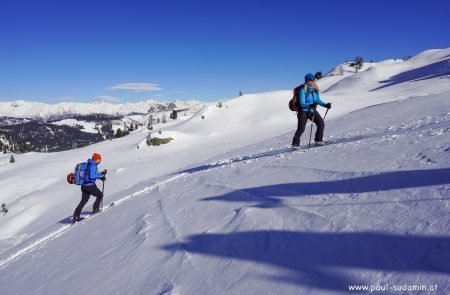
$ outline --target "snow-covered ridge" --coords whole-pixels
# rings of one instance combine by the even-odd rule
[[[169,105],[171,102],[161,102],[154,100],[150,100],[134,103],[115,104],[106,102],[80,103],[68,102],[64,102],[56,104],[50,104],[21,100],[9,102],[0,102],[0,117],[4,116],[20,118],[40,118],[45,119],[57,117],[62,117],[74,114],[80,114],[82,115],[98,113],[104,114],[125,115],[136,113],[145,114],[153,107],[160,105]],[[181,109],[190,107],[199,103],[196,101],[185,101],[177,100],[175,103],[177,107]]]
[[[337,66],[331,72],[327,74],[326,78],[333,82],[321,88],[322,92],[338,94],[350,89],[354,91],[368,91],[383,90],[387,87],[392,86],[396,86],[403,83],[420,82],[426,83],[430,78],[438,78],[443,81],[438,81],[440,84],[447,83],[450,76],[450,48],[437,50],[428,50],[406,60],[398,59],[390,59],[374,63],[364,63],[363,67],[356,73],[354,68],[345,63]],[[425,85],[422,87],[414,87],[419,91],[423,90],[425,86],[431,90],[433,87]],[[405,87],[401,87],[400,90],[405,90]]]

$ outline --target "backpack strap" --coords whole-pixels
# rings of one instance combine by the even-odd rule
[[[90,175],[90,170],[92,165],[89,162],[89,160],[87,163],[85,176],[84,178],[85,182],[92,182]]]

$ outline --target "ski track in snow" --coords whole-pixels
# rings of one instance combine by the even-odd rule
[[[40,233],[25,241],[1,255],[0,260],[0,270],[5,267],[11,262],[21,257],[22,256],[42,247],[48,242],[70,231],[72,224],[60,224],[64,222],[70,222],[70,217],[68,217]],[[179,174],[150,186],[114,201],[112,206],[108,206],[103,209],[101,214],[92,215],[84,219],[81,223],[84,223],[108,211],[113,207],[115,207],[126,201],[130,200],[134,197],[147,193],[160,186],[170,182],[187,175],[188,174]]]
[[[410,135],[410,133],[419,133],[419,138],[425,135],[432,136],[438,136],[450,131],[447,126],[450,119],[450,114],[445,114],[438,117],[430,117],[404,122],[398,126],[390,126],[386,128],[375,127],[373,128],[367,128],[361,132],[353,133],[348,133],[342,136],[328,140],[326,146],[315,147],[312,143],[310,150],[321,149],[328,149],[339,148],[346,144],[350,144],[359,147],[362,141],[371,141],[371,143],[379,143],[386,142]],[[243,164],[261,159],[273,157],[284,157],[296,154],[307,153],[309,144],[306,144],[299,149],[293,152],[290,146],[286,146],[279,148],[271,148],[267,150],[253,154],[240,156],[219,160],[213,163],[183,170],[179,173],[192,173],[224,167],[228,167],[236,163],[243,163]],[[429,164],[434,162],[430,159],[425,159]],[[419,154],[419,157],[423,155]]]

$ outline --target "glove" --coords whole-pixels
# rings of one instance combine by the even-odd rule
[[[309,105],[310,110],[311,108],[315,109],[316,108],[318,104],[315,102]]]
[[[102,175],[106,175],[107,174],[107,170],[106,169],[101,172]]]
[[[98,179],[101,179],[99,180],[106,181],[106,177],[104,175]]]
[[[326,103],[324,106],[325,108],[330,109],[331,109],[331,103]]]

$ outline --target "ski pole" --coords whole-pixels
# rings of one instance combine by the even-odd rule
[[[104,191],[105,181],[102,181],[102,196],[100,204],[100,211],[104,210],[103,209],[103,205]]]
[[[312,120],[311,125],[310,136],[309,140],[308,151],[309,151],[311,143],[312,134],[313,126],[314,119],[315,109],[313,109],[312,119],[311,122]]]
[[[323,118],[324,121],[327,114],[329,109],[327,109],[325,114]]]

